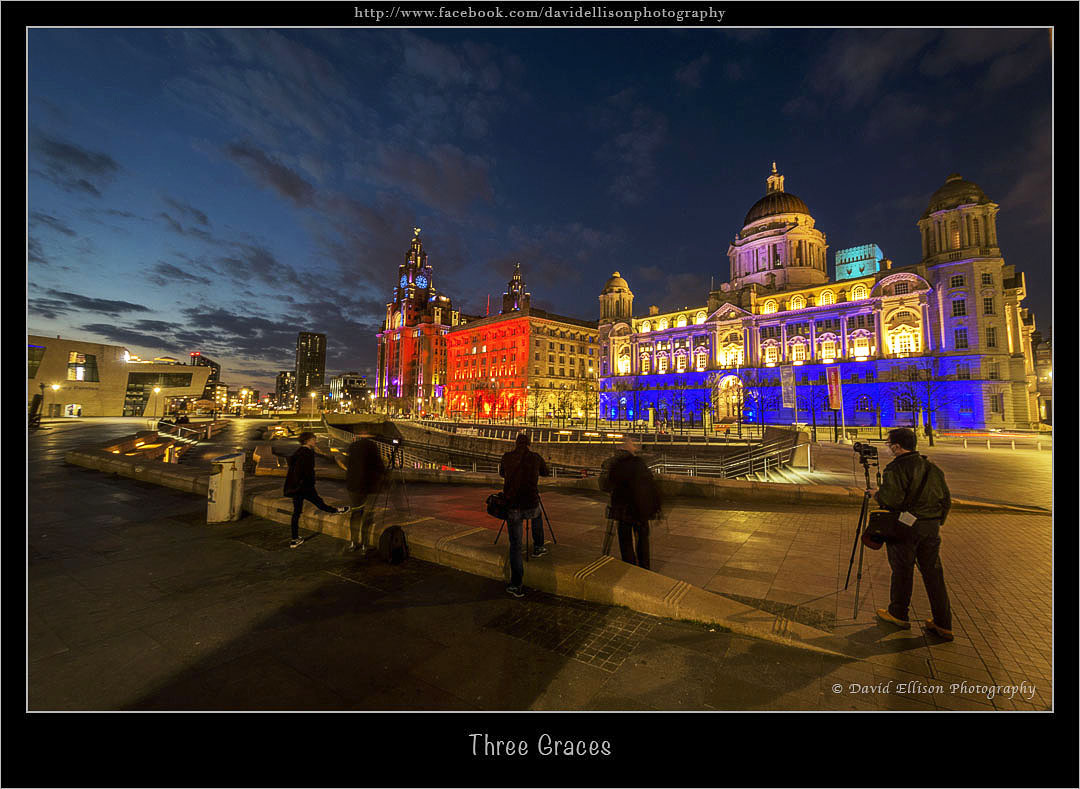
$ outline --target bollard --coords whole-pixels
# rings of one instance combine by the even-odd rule
[[[987,439],[987,449],[989,450],[991,447],[990,443],[990,439]]]
[[[965,449],[968,448],[968,442],[966,438],[964,439],[963,440],[963,446]]]
[[[1012,440],[1011,443],[1011,447],[1014,452],[1016,448],[1015,441],[1015,440]]]

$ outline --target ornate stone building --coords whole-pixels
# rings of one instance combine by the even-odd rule
[[[843,420],[849,426],[930,424],[939,428],[998,427],[1032,429],[1039,418],[1031,337],[1035,320],[1021,304],[1026,292],[1024,276],[1004,261],[996,236],[997,205],[976,185],[954,174],[934,193],[917,225],[922,237],[922,260],[899,268],[886,259],[874,243],[837,252],[837,279],[830,282],[826,267],[827,242],[803,201],[787,191],[774,163],[764,195],[750,209],[728,249],[730,277],[700,305],[661,314],[654,306],[644,315],[633,317],[633,292],[617,271],[600,293],[601,413],[608,419],[645,419],[650,410],[672,420],[737,419],[776,423],[821,421],[833,413],[827,406],[826,369],[839,367],[843,393]],[[780,365],[793,366],[797,409],[781,405]]]
[[[467,318],[454,309],[449,297],[438,292],[435,286],[433,271],[420,238],[420,228],[414,228],[414,237],[399,269],[392,300],[387,306],[383,330],[377,334],[378,350],[375,392],[379,409],[392,414],[430,413],[439,410],[445,384],[447,366],[446,335],[450,328],[465,322]]]
[[[503,309],[499,314],[472,320],[449,331],[446,337],[448,357],[447,415],[455,416],[515,420],[537,417],[587,418],[595,415],[598,389],[596,360],[598,352],[596,323],[553,314],[533,307],[518,264],[503,296]]]

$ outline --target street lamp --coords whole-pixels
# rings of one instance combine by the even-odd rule
[[[314,419],[315,413],[315,402],[316,392],[312,391],[309,393],[311,400],[311,418]]]
[[[60,385],[55,383],[50,386],[53,391],[54,395],[53,405],[56,406],[56,392],[60,389]]]
[[[159,396],[161,391],[161,387],[156,385],[153,389],[154,396]],[[157,399],[157,404],[160,404],[160,396]],[[156,406],[153,410],[156,416]]]
[[[369,408],[370,412],[374,413],[374,404],[375,392],[369,392]]]

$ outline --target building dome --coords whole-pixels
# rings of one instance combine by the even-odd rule
[[[962,205],[977,204],[986,204],[991,202],[981,188],[975,184],[965,180],[957,172],[946,177],[945,184],[935,191],[931,197],[927,208],[921,218],[925,218],[938,211],[955,208]]]
[[[792,194],[781,191],[777,191],[768,194],[757,201],[750,209],[744,221],[744,226],[764,217],[788,213],[801,213],[809,215],[809,210],[804,201]]]
[[[607,282],[602,292],[607,293],[621,291],[629,291],[628,283],[621,277],[619,272],[615,271],[612,276]]]

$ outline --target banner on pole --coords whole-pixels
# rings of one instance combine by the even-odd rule
[[[829,401],[829,408],[835,410],[841,409],[842,405],[840,367],[829,367],[827,370],[827,381]]]
[[[793,366],[785,365],[780,368],[782,392],[782,404],[784,408],[794,407],[795,402]]]

